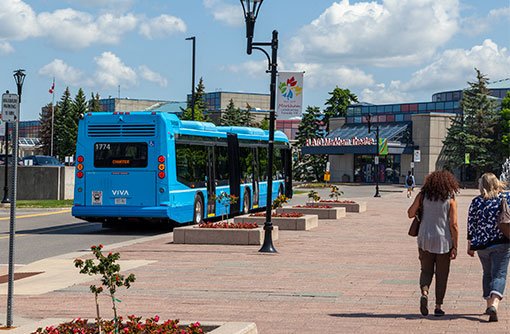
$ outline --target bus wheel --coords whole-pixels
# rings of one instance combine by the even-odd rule
[[[250,197],[249,192],[245,190],[243,197],[243,208],[242,213],[245,214],[249,213],[250,207]]]
[[[202,197],[197,195],[195,198],[193,209],[193,222],[194,224],[198,224],[202,223],[203,219],[204,206]]]

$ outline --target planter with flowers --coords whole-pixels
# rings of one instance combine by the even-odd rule
[[[216,201],[225,208],[222,212],[222,221],[215,223],[206,222],[198,225],[174,228],[173,233],[173,242],[177,244],[211,244],[234,245],[260,245],[263,243],[264,233],[263,229],[253,222],[238,222],[230,223],[228,216],[228,209],[231,204],[237,203],[238,197],[228,194],[222,191],[221,195],[215,196]],[[273,229],[273,240],[278,240],[278,228]]]
[[[90,290],[94,296],[96,312],[96,321],[90,322],[86,319],[77,318],[69,322],[63,322],[57,325],[40,327],[34,331],[26,331],[35,334],[53,334],[66,333],[99,334],[121,333],[132,334],[155,333],[184,334],[195,334],[204,333],[202,326],[197,322],[184,326],[178,325],[179,320],[169,320],[160,322],[159,316],[148,318],[142,321],[142,317],[129,316],[125,321],[122,316],[117,314],[117,304],[121,302],[116,296],[117,289],[123,287],[128,289],[135,280],[133,273],[126,276],[120,273],[120,265],[115,262],[120,258],[120,254],[111,252],[105,255],[102,252],[103,245],[90,247],[95,259],[75,259],[74,264],[80,271],[80,273],[87,275],[99,275],[101,284],[97,285],[94,284],[90,285]],[[105,293],[112,303],[113,319],[105,319],[101,317],[98,299]]]
[[[308,215],[317,215],[319,219],[338,219],[345,216],[346,209],[341,207],[334,207],[330,205],[319,204],[320,196],[313,190],[309,192],[308,197],[314,202],[311,204],[301,205],[297,205],[290,207],[284,207],[276,209],[276,213],[300,213]]]
[[[173,233],[173,241],[177,244],[211,244],[234,245],[262,245],[264,236],[264,231],[262,227],[259,227],[257,223],[242,223],[236,222],[232,223],[222,222],[216,223],[205,223],[197,225],[174,228]],[[278,228],[276,225],[273,230],[273,240],[278,240]]]
[[[332,199],[328,200],[321,200],[320,198],[316,201],[312,201],[306,204],[309,206],[317,206],[326,205],[334,207],[342,207],[346,209],[346,212],[354,212],[358,213],[366,211],[366,202],[355,201],[349,200],[339,200],[339,198],[343,193],[338,187],[334,185],[330,187],[331,191],[329,197]]]
[[[273,210],[271,217],[271,221],[274,226],[278,226],[278,230],[309,230],[318,226],[318,217],[315,215],[306,215],[302,213],[293,212],[287,213],[277,213]],[[259,212],[256,213],[235,217],[233,221],[242,223],[249,222],[257,223],[259,225],[264,225],[266,218],[266,212]],[[282,207],[289,199],[283,195],[279,195],[273,202],[273,209],[277,209]]]

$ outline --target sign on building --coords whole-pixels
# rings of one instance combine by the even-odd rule
[[[413,161],[416,162],[421,162],[421,151],[419,150],[414,150]]]
[[[276,119],[283,120],[302,116],[303,92],[303,72],[279,72],[279,75],[276,90],[276,104]]]
[[[12,94],[4,93],[6,94],[2,94],[2,110],[1,108],[2,116],[2,120],[6,122],[14,122],[18,119],[19,115],[19,102],[18,95],[16,94]]]

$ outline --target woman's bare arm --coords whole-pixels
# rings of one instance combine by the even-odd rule
[[[458,245],[458,237],[459,235],[457,217],[457,204],[455,199],[451,199],[450,202],[449,218],[450,220],[450,229],[453,245],[454,253],[456,254],[451,258],[455,258],[456,256]]]
[[[420,192],[415,198],[415,199],[411,206],[409,207],[408,212],[408,216],[409,218],[413,218],[415,217],[419,207],[422,195]]]

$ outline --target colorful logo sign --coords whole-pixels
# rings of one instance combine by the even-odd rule
[[[279,72],[277,88],[277,103],[276,114],[278,119],[289,119],[295,117],[301,117],[302,113],[303,83],[303,72]]]

